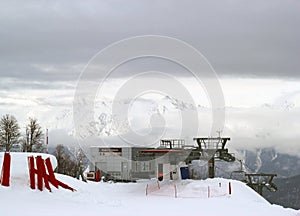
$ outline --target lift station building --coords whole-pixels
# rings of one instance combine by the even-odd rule
[[[104,178],[125,181],[132,181],[140,179],[149,179],[153,178],[170,179],[177,179],[181,177],[179,166],[185,165],[184,160],[187,154],[183,148],[184,144],[184,140],[160,140],[160,147],[156,148],[134,147],[90,147],[90,156],[91,161],[90,166],[90,172],[96,172],[100,169],[100,175]]]
[[[160,140],[160,144],[158,148],[136,147],[100,147],[98,146],[90,147],[90,174],[100,173],[101,178],[123,181],[134,181],[140,179],[145,179],[158,178],[159,180],[166,179],[172,180],[189,178],[189,172],[187,164],[191,163],[192,160],[208,160],[209,175],[210,179],[214,177],[214,160],[217,159],[223,160],[228,162],[232,162],[235,160],[234,156],[229,153],[225,146],[227,142],[231,138],[219,138],[194,138],[196,145],[186,145],[185,140],[177,139]],[[92,179],[95,175],[91,175]]]

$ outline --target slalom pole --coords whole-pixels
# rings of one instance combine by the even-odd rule
[[[48,155],[48,143],[49,139],[48,138],[48,127],[46,130],[46,152]]]

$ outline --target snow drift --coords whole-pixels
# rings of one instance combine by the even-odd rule
[[[220,178],[203,180],[186,180],[175,182],[163,182],[162,187],[168,187],[169,184],[177,184],[180,188],[180,193],[185,196],[176,198],[173,196],[162,196],[153,194],[146,196],[145,193],[146,185],[153,183],[153,180],[141,180],[136,183],[117,183],[91,182],[85,183],[76,179],[67,176],[56,174],[56,178],[75,188],[77,192],[72,192],[68,190],[53,189],[52,193],[46,191],[30,190],[27,163],[27,156],[33,154],[16,154],[12,153],[12,179],[14,180],[11,187],[0,187],[1,215],[20,215],[24,216],[41,215],[101,215],[103,214],[116,215],[209,215],[213,216],[220,215],[237,215],[250,216],[257,215],[288,216],[299,216],[300,212],[292,209],[286,209],[280,206],[272,205],[250,188],[242,182]],[[232,195],[227,194],[223,196],[207,198],[199,198],[191,196],[202,192],[200,188],[222,184],[227,186],[230,181],[232,185]],[[48,155],[42,155],[43,158],[51,157],[54,168],[56,164],[55,157]]]

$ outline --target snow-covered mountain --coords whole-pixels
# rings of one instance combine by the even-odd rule
[[[201,105],[191,104],[169,96],[164,96],[157,99],[145,98],[139,98],[133,101],[127,99],[115,101],[105,98],[101,100],[96,100],[94,108],[94,119],[87,123],[88,127],[80,128],[82,133],[77,133],[74,129],[73,110],[67,109],[55,112],[52,116],[47,118],[46,122],[50,131],[50,136],[54,136],[54,142],[57,131],[62,131],[72,140],[79,135],[79,138],[84,138],[79,134],[88,134],[89,136],[106,137],[116,137],[120,135],[126,135],[130,134],[143,136],[148,139],[147,135],[151,136],[157,131],[162,136],[169,138],[188,138],[191,143],[193,136],[198,134],[198,126],[204,135],[208,135],[211,122],[211,118],[209,108],[202,107]],[[81,105],[82,107],[86,106],[87,101],[83,101]],[[85,116],[84,109],[79,115]],[[198,111],[198,121],[194,116]],[[65,141],[71,143],[75,141]],[[123,111],[124,107],[128,109]],[[204,128],[202,125],[208,125]],[[159,130],[160,127],[163,131]],[[201,122],[201,128],[199,126]]]
[[[295,176],[300,174],[300,157],[290,155],[278,152],[275,148],[265,148],[263,149],[257,149],[253,151],[243,150],[239,150],[244,157],[244,162],[247,168],[254,173],[276,173],[279,177],[283,177],[283,178]]]

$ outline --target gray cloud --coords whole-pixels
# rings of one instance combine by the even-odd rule
[[[178,1],[125,1],[92,1],[88,3],[80,1],[44,1],[40,2],[32,1],[21,2],[17,1],[5,1],[0,3],[0,38],[0,69],[1,77],[13,77],[36,80],[76,80],[82,68],[93,55],[111,43],[130,36],[149,34],[165,35],[178,38],[191,44],[205,55],[216,69],[219,75],[273,77],[299,77],[300,35],[299,23],[300,15],[298,9],[300,5],[299,1],[253,1],[249,2],[241,1],[190,1],[186,2]],[[36,64],[45,65],[52,65],[53,69],[46,71],[33,67]],[[81,65],[82,67],[74,69],[74,65]],[[65,67],[64,71],[55,70]]]
[[[73,139],[67,136],[72,120],[71,112],[73,92],[78,78],[85,65],[97,52],[114,42],[132,36],[152,34],[174,37],[189,43],[205,55],[220,76],[238,78],[242,77],[293,79],[300,81],[300,41],[300,12],[300,1],[294,0],[243,1],[235,0],[217,1],[213,0],[207,1],[192,0],[188,1],[165,0],[143,1],[138,0],[90,1],[29,1],[0,1],[0,114],[11,113],[17,116],[18,120],[24,124],[28,116],[35,116],[48,127],[52,126],[52,143],[74,143]],[[256,146],[260,145],[281,147],[283,143],[289,143],[289,147],[298,150],[299,137],[295,131],[300,131],[295,116],[299,116],[299,104],[291,110],[273,109],[266,107],[229,109],[227,133],[233,137],[233,146]],[[161,70],[179,76],[188,76],[187,71],[180,67],[158,59],[144,59],[140,62],[134,61],[120,67],[112,74],[112,78],[127,77],[138,71],[153,70]],[[249,99],[260,103],[255,94],[272,94],[268,90],[269,86],[263,86],[261,92],[254,91],[242,98],[251,95]],[[282,104],[296,93],[284,93],[282,98],[279,94],[275,105]],[[243,91],[236,86],[238,80],[231,85],[234,91]],[[231,92],[228,97],[234,97]]]

